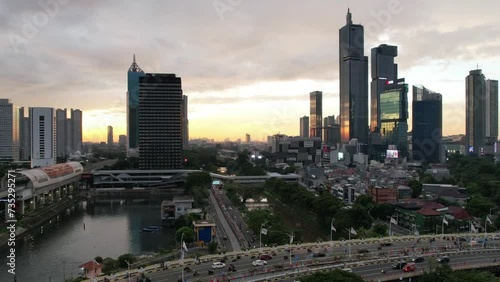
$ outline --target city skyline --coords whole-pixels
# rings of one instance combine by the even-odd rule
[[[495,14],[496,1],[484,2],[490,9],[469,3],[442,1],[438,3],[416,3],[402,0],[373,3],[341,1],[338,5],[316,0],[307,6],[279,1],[268,3],[243,1],[225,12],[216,9],[211,2],[195,4],[164,3],[153,6],[130,2],[118,8],[109,3],[94,2],[84,6],[75,2],[62,3],[46,23],[38,26],[26,37],[27,21],[33,25],[32,16],[46,10],[36,3],[3,2],[1,12],[6,23],[0,29],[6,40],[0,53],[6,62],[1,77],[4,92],[16,107],[80,108],[83,112],[84,141],[106,141],[107,125],[113,125],[115,135],[126,134],[126,99],[127,83],[125,75],[135,52],[138,63],[145,72],[175,73],[182,77],[184,94],[189,97],[190,139],[205,137],[218,140],[243,138],[247,132],[258,141],[278,132],[294,135],[299,131],[298,118],[308,114],[309,93],[316,90],[323,92],[323,116],[339,115],[338,52],[338,30],[344,25],[348,2],[355,23],[365,26],[365,55],[370,55],[367,50],[383,44],[398,46],[397,62],[400,77],[405,77],[409,86],[422,84],[443,95],[443,135],[465,134],[465,76],[478,65],[487,78],[495,80],[500,77],[499,57],[496,53],[498,43],[491,39],[499,30]],[[130,22],[130,18],[142,19],[146,23]],[[30,77],[22,74],[28,69],[34,71]],[[280,14],[280,21],[275,21],[276,13]],[[142,32],[147,24],[149,32]],[[140,40],[134,35],[140,32]]]

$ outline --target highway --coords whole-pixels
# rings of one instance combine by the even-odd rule
[[[325,246],[330,243],[324,243],[323,247],[312,248],[311,253],[305,248],[292,249],[292,254],[294,254],[293,263],[296,267],[310,264],[313,260],[322,261],[327,260],[332,264],[336,264],[340,267],[351,267],[350,264],[355,264],[360,260],[373,260],[378,259],[377,264],[357,267],[352,266],[353,271],[361,275],[367,279],[374,279],[379,277],[381,269],[386,269],[389,273],[385,275],[395,274],[403,271],[389,270],[390,266],[396,263],[393,261],[404,256],[404,251],[412,250],[413,241],[399,242],[393,241],[394,246],[382,247],[382,250],[378,250],[378,242],[367,244],[354,245],[350,248],[353,254],[350,260],[348,254],[344,255],[346,249],[346,245],[342,245],[342,242],[334,242],[337,246],[331,246],[327,248],[325,252]],[[220,277],[227,273],[227,266],[232,263],[238,271],[235,274],[229,273],[230,276],[235,277],[245,274],[250,274],[252,269],[257,269],[261,271],[274,270],[276,265],[285,267],[289,267],[289,259],[283,258],[290,253],[281,247],[275,249],[276,254],[272,259],[268,261],[268,265],[262,269],[259,267],[255,268],[251,264],[254,259],[250,255],[242,257],[238,260],[231,258],[226,259],[226,268],[222,269],[214,270],[214,275],[208,275],[208,272],[211,268],[212,261],[188,266],[193,270],[197,270],[200,275],[195,278],[206,280],[210,278]],[[447,252],[455,252],[459,250],[453,244],[446,240],[437,239],[431,246],[428,240],[416,244],[416,252],[408,251],[408,258],[416,255],[420,256],[422,252],[422,248],[430,248],[436,250],[431,252],[424,252],[423,256],[437,255],[437,252],[443,252],[443,247],[448,245]],[[469,263],[486,261],[491,260],[497,256],[500,258],[500,253],[483,253],[479,254],[472,254],[450,255],[451,263],[461,263],[465,261]],[[147,274],[153,281],[176,281],[181,278],[181,267],[172,268]],[[325,258],[313,259],[311,254],[315,252],[323,252],[327,255]],[[357,251],[361,249],[367,249],[371,252],[365,256],[357,258]],[[491,241],[488,248],[500,247],[500,241]],[[191,281],[193,277],[191,273],[185,273],[185,279]],[[387,262],[387,258],[380,253],[386,253],[392,262]],[[425,266],[427,262],[418,264],[420,270],[420,265]],[[337,263],[334,263],[334,257],[337,257]],[[477,248],[474,250],[484,250],[484,248]],[[272,254],[269,250],[266,254]],[[385,241],[389,241],[386,237]]]
[[[104,160],[99,162],[91,163],[87,163],[84,167],[84,173],[94,172],[92,171],[97,170],[98,170],[105,166],[108,166],[113,164],[118,160],[116,159],[107,159],[109,160]]]
[[[230,247],[232,251],[237,251],[241,250],[239,243],[237,238],[223,214],[223,212],[217,202],[214,195],[214,193],[211,188],[210,191],[210,202],[213,204],[211,205],[215,210],[215,212],[218,219],[217,221],[221,223],[221,226],[218,226],[219,230],[223,229],[227,237],[230,244]]]

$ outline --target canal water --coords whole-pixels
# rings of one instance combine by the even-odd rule
[[[159,231],[154,233],[146,233],[140,232],[141,228],[153,225],[161,226],[160,211],[161,200],[141,199],[89,199],[64,212],[50,222],[38,229],[30,235],[18,240],[16,244],[16,270],[17,282],[56,282],[63,281],[63,277],[77,277],[79,270],[78,266],[98,256],[116,258],[124,253],[141,254],[167,249],[173,249],[175,242],[175,230],[171,228],[163,228]],[[12,275],[7,273],[8,268],[7,249],[0,249],[0,282],[7,282],[14,281]]]

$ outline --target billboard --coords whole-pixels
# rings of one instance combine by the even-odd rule
[[[344,159],[344,153],[343,152],[339,152],[338,155],[338,161],[343,161]]]
[[[386,153],[386,158],[388,158],[397,159],[398,157],[398,150],[387,150]]]

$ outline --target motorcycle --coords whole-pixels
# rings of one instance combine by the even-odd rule
[[[212,275],[215,273],[211,270],[208,270],[208,275]]]
[[[186,268],[185,266],[184,271],[188,272],[188,273],[192,271],[191,268],[187,267]]]
[[[193,274],[193,276],[198,276],[199,275],[197,271],[195,270]]]
[[[383,269],[382,268],[381,273],[385,274],[386,272],[387,271]]]

